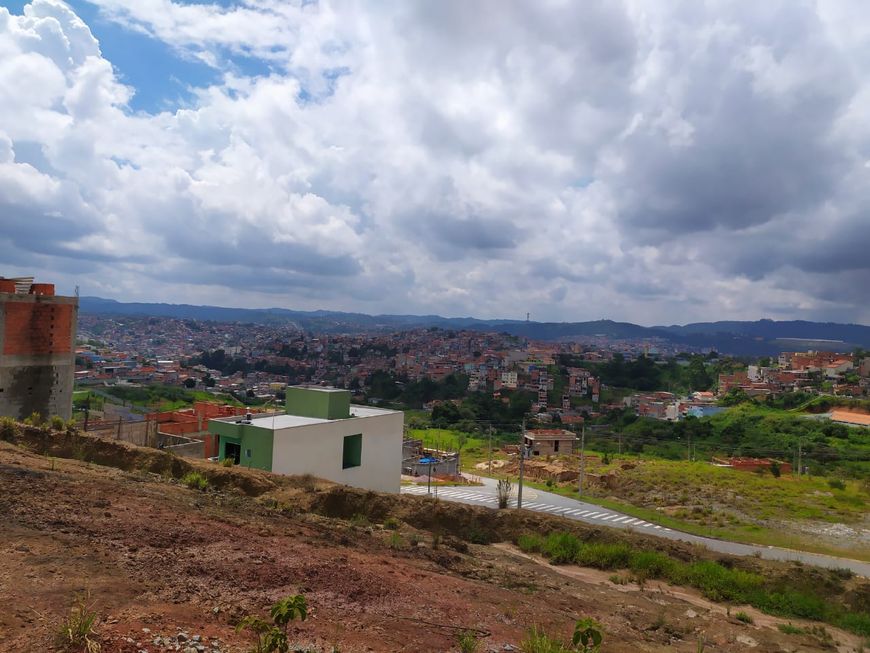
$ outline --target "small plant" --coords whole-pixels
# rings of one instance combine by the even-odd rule
[[[576,650],[586,653],[597,653],[600,649],[603,637],[601,624],[591,618],[587,617],[581,619],[576,622],[574,632],[572,638],[572,643]]]
[[[537,627],[533,627],[527,634],[526,638],[520,643],[520,649],[522,653],[568,653],[571,651],[562,642],[549,636],[541,629]]]
[[[512,483],[507,479],[499,479],[497,486],[498,509],[505,509],[508,507],[512,491]]]
[[[437,531],[432,533],[432,549],[435,550],[439,548],[442,542],[443,537],[441,533]]]
[[[306,599],[301,595],[293,595],[280,600],[273,605],[270,610],[271,623],[254,615],[245,616],[236,626],[236,631],[249,630],[255,634],[257,641],[252,653],[288,653],[290,646],[287,634],[289,623],[298,617],[301,622],[307,618],[308,610]]]
[[[88,596],[78,596],[73,603],[68,614],[57,635],[57,646],[63,650],[77,649],[86,653],[98,653],[101,649],[100,643],[93,639],[95,625],[99,615],[88,602]]]
[[[397,518],[393,517],[389,517],[384,520],[383,525],[385,529],[392,530],[397,530],[401,527],[401,522]]]
[[[181,482],[189,488],[201,491],[207,490],[209,484],[207,478],[199,472],[191,471],[186,474],[181,478]]]
[[[480,640],[474,631],[464,630],[457,634],[457,643],[460,653],[477,653],[480,649]]]
[[[10,441],[14,440],[18,437],[20,430],[18,423],[10,417],[0,417],[0,439]]]
[[[419,546],[422,541],[422,538],[419,533],[412,532],[409,537],[410,544],[415,548]]]
[[[790,623],[784,624],[778,624],[777,629],[778,627],[779,631],[785,634],[796,635],[803,635],[806,631],[802,628],[795,626],[789,622]]]
[[[50,418],[49,423],[52,430],[57,431],[62,431],[66,429],[66,423],[64,419],[60,417],[55,415]]]
[[[33,411],[30,416],[26,417],[23,421],[25,425],[36,427],[43,425],[43,419],[41,414],[37,411]]]
[[[390,535],[389,542],[389,548],[396,550],[402,549],[404,544],[403,539],[400,533],[396,531],[392,531]]]
[[[351,517],[350,522],[352,526],[362,528],[368,526],[370,522],[365,514],[361,513],[356,513]]]
[[[230,457],[226,457],[219,463],[224,467],[232,467],[236,464],[234,458]]]
[[[736,620],[746,624],[751,624],[755,622],[750,615],[743,611],[740,611],[734,614]]]
[[[829,479],[828,484],[830,488],[838,490],[845,490],[846,486],[845,482],[841,479]]]

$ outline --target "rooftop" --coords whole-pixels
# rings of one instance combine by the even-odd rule
[[[333,420],[280,413],[270,414],[253,414],[250,424],[256,427],[272,430],[279,430],[331,422],[340,420]],[[363,418],[391,414],[397,411],[354,405],[350,405],[351,418]],[[244,419],[244,415],[211,420],[230,423],[234,423]]]

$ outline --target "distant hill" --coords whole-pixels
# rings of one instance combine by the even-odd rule
[[[426,327],[496,331],[537,340],[566,340],[579,337],[601,336],[611,339],[657,339],[688,347],[708,347],[731,355],[754,356],[772,355],[782,351],[809,349],[849,351],[857,347],[870,348],[870,327],[861,325],[796,321],[777,321],[765,319],[756,321],[726,321],[650,327],[608,320],[581,322],[540,322],[509,320],[482,320],[470,317],[448,318],[436,315],[372,315],[331,311],[297,311],[281,308],[253,309],[156,303],[126,303],[94,297],[81,297],[80,313],[93,315],[148,316],[198,320],[268,324],[289,324],[301,329],[327,333],[353,333],[387,331]]]

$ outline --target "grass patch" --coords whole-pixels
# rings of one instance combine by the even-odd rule
[[[802,628],[795,626],[790,623],[785,624],[778,624],[777,627],[779,631],[785,634],[796,635],[803,635],[806,631]]]
[[[86,597],[81,596],[76,598],[67,616],[60,627],[56,637],[56,644],[59,649],[66,651],[83,651],[87,653],[98,653],[101,649],[100,643],[93,639],[95,626],[98,619],[98,613],[88,602]]]
[[[184,475],[181,479],[182,483],[189,488],[201,491],[207,490],[209,483],[207,478],[199,472],[191,471]]]
[[[729,567],[714,561],[706,560],[687,562],[657,551],[635,549],[623,543],[584,542],[574,535],[566,532],[554,532],[545,537],[535,534],[521,534],[516,541],[519,548],[525,552],[542,554],[554,564],[573,564],[613,571],[628,569],[640,583],[647,579],[660,579],[672,584],[696,588],[706,597],[714,601],[750,605],[770,614],[826,622],[864,636],[870,635],[870,613],[851,610],[814,591],[812,587],[793,587],[782,579],[769,579],[757,573]]]

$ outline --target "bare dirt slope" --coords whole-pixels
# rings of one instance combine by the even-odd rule
[[[196,492],[160,474],[38,455],[25,448],[0,441],[0,625],[0,651],[51,651],[54,635],[76,594],[88,594],[101,618],[96,628],[103,651],[249,651],[251,639],[232,628],[243,614],[264,614],[271,601],[289,594],[304,593],[312,609],[309,619],[295,628],[292,636],[306,651],[454,651],[457,628],[473,628],[487,633],[482,650],[513,651],[533,624],[567,638],[577,617],[593,616],[605,626],[605,651],[696,651],[702,633],[709,651],[802,651],[827,650],[818,637],[787,635],[774,628],[778,620],[767,618],[755,626],[743,624],[683,589],[619,587],[597,574],[565,573],[503,547],[467,544],[448,535],[435,547],[430,533],[404,526],[399,537],[383,527],[316,515],[280,504],[278,499],[304,490],[281,486],[254,499],[230,488]],[[857,646],[855,639],[829,628],[836,641]],[[241,485],[259,482],[255,473]],[[319,494],[309,486],[304,493]]]

